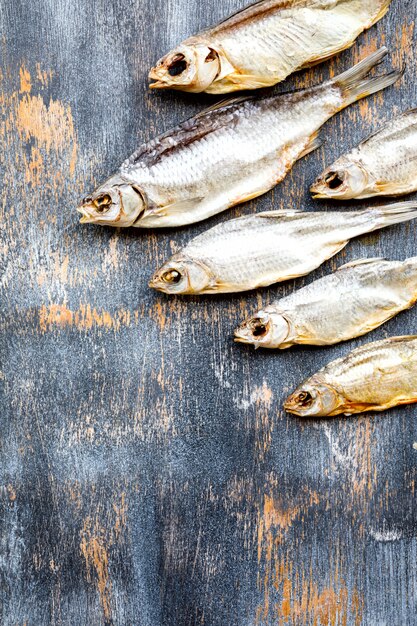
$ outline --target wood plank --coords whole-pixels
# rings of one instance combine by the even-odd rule
[[[200,110],[214,98],[176,93],[148,93],[146,75],[153,62],[181,39],[244,5],[243,1],[140,0],[51,2],[6,2],[1,7],[0,109],[2,195],[0,251],[1,287],[0,343],[2,532],[0,557],[3,626],[227,626],[400,626],[417,624],[416,461],[417,423],[415,406],[360,418],[313,421],[298,420],[282,413],[282,400],[302,379],[364,340],[329,349],[301,349],[282,354],[258,353],[232,344],[231,331],[244,315],[350,260],[364,256],[402,258],[416,254],[417,224],[402,225],[361,239],[309,277],[254,294],[235,297],[177,299],[150,292],[146,283],[157,265],[192,236],[229,217],[272,208],[331,208],[310,200],[308,187],[322,167],[396,114],[417,105],[415,2],[393,2],[389,16],[360,38],[354,48],[328,63],[293,77],[277,90],[316,84],[384,44],[391,48],[393,65],[408,64],[402,83],[345,111],[326,125],[324,147],[297,164],[282,185],[262,198],[194,227],[159,234],[80,226],[74,208],[80,198],[111,173],[140,143]],[[371,334],[372,340],[416,331],[417,311],[408,311]]]

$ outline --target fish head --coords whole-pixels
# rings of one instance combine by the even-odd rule
[[[149,78],[155,82],[151,83],[150,88],[155,89],[176,89],[196,93],[200,93],[206,90],[213,82],[220,72],[221,68],[219,53],[212,48],[201,43],[191,43],[181,45],[158,61],[157,65],[150,71]]]
[[[238,343],[250,344],[257,348],[261,347],[272,348],[280,348],[285,343],[289,336],[290,332],[290,326],[288,320],[282,315],[276,312],[260,311],[257,315],[245,321],[235,332],[235,341]]]
[[[311,187],[311,192],[314,198],[332,198],[344,200],[360,198],[367,189],[368,185],[368,174],[360,164],[342,158],[332,166],[326,169]]]
[[[122,227],[129,227],[136,223],[143,215],[146,210],[147,205],[144,193],[135,185],[121,179],[117,176],[110,179],[102,185],[91,195],[83,199],[77,210],[82,215],[80,223],[84,224],[89,223],[107,226]]]
[[[156,271],[149,284],[150,287],[169,295],[194,294],[203,293],[212,282],[211,271],[202,263],[180,255],[176,255]]]
[[[327,417],[333,415],[342,402],[338,391],[331,386],[324,383],[322,381],[311,379],[297,389],[285,402],[284,407],[286,411],[300,417]]]

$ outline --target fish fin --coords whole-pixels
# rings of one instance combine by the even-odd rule
[[[397,182],[384,181],[376,181],[373,186],[375,190],[379,195],[386,196],[400,196],[412,193],[415,191],[414,185],[412,186],[403,184],[403,186]]]
[[[404,74],[405,68],[401,70],[394,70],[384,75],[368,78],[367,76],[371,69],[381,62],[388,52],[387,47],[383,47],[367,57],[356,65],[335,78],[330,82],[341,89],[343,98],[342,109],[356,101],[382,90],[396,82]]]
[[[192,119],[198,119],[210,113],[218,110],[232,105],[242,103],[254,99],[254,96],[239,96],[241,97],[228,98],[224,99],[205,109],[193,117]]]
[[[382,257],[378,257],[374,258],[366,258],[353,261],[343,265],[338,268],[337,271],[358,266],[370,264],[380,261],[386,261],[386,259]]]
[[[253,74],[242,74],[236,71],[227,75],[219,81],[214,83],[214,87],[217,88],[221,85],[230,90],[245,90],[258,89],[273,86],[276,82],[275,78],[260,76]],[[219,93],[218,91],[213,93]]]
[[[255,215],[256,217],[265,219],[284,218],[301,215],[305,213],[302,211],[292,211],[278,210],[276,211],[271,211],[259,213]]]
[[[228,25],[233,25],[237,24],[241,21],[251,18],[253,18],[261,14],[266,10],[273,8],[279,9],[280,8],[288,8],[288,4],[297,4],[297,0],[271,0],[258,0],[250,5],[242,8],[233,13],[218,23],[214,29],[207,29],[210,30],[214,30],[221,26]]]
[[[204,199],[204,197],[197,197],[193,198],[168,204],[153,210],[152,211],[153,214],[160,217],[165,217],[168,213],[173,214],[181,213],[185,212],[193,207]]]
[[[390,136],[392,132],[392,121],[388,121],[386,124],[380,127],[374,131],[369,135],[357,146],[361,148],[373,140],[374,138],[383,139]],[[417,112],[417,108],[413,108],[401,114],[396,120],[409,117],[416,117]],[[417,125],[417,119],[416,122]]]
[[[259,197],[260,196],[265,194],[271,190],[271,185],[269,185],[264,188],[256,190],[256,191],[249,193],[245,195],[236,196],[229,204],[229,209],[239,204],[250,201]]]
[[[406,341],[413,341],[417,339],[417,335],[408,335],[406,336],[399,336],[387,338],[388,339],[382,341],[385,343],[400,343]]]
[[[310,137],[309,142],[306,146],[305,148],[299,156],[298,159],[300,159],[306,156],[312,152],[319,148],[323,145],[323,141],[321,140],[319,136],[319,132],[316,132]]]
[[[376,212],[379,218],[378,225],[373,230],[385,227],[391,225],[406,222],[417,218],[417,201],[409,201],[407,202],[403,202],[390,204],[383,206],[377,207],[373,209],[369,209],[372,213]]]

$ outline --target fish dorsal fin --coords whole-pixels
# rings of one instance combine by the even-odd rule
[[[344,269],[356,267],[356,266],[372,264],[379,261],[386,261],[386,259],[382,257],[376,257],[374,258],[365,258],[353,261],[343,265],[338,268],[337,271],[343,270]]]
[[[226,107],[245,102],[254,99],[254,96],[240,96],[236,97],[224,99],[203,110],[199,113],[195,115],[192,119],[198,119],[210,113]]]
[[[278,9],[288,9],[295,8],[298,6],[304,6],[310,2],[311,4],[311,0],[257,0],[257,1],[248,6],[242,8],[221,21],[217,25],[215,28],[227,25],[234,25],[245,19],[257,17],[261,12]]]
[[[302,215],[307,215],[309,214],[302,211],[289,211],[281,210],[279,211],[271,211],[259,213],[253,216],[256,217],[265,219],[284,218],[289,218]]]
[[[383,342],[388,343],[398,343],[417,340],[417,335],[409,335],[405,336],[399,336],[387,338],[386,340],[383,340]]]
[[[388,137],[394,133],[393,124],[399,120],[408,118],[409,117],[415,117],[417,113],[417,108],[413,108],[404,112],[394,119],[389,121],[385,124],[374,131],[363,140],[358,146],[361,147],[366,145],[371,142],[375,139],[380,139],[381,141],[385,138]]]

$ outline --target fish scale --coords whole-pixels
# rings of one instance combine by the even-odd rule
[[[417,403],[417,336],[397,337],[363,346],[329,364],[302,384],[285,402],[285,408],[288,412],[305,417],[328,417],[343,414],[348,415],[372,411],[382,411],[399,405]]]
[[[385,88],[394,83],[401,75],[400,70],[372,78],[367,78],[368,73],[388,52],[383,48],[340,76],[314,88],[260,99],[248,98],[216,106],[141,147],[122,166],[121,170],[97,189],[80,207],[83,223],[144,228],[160,228],[181,226],[201,221],[240,203],[264,194],[281,181],[296,161],[317,147],[317,133],[326,121],[342,109],[361,98]]]
[[[238,342],[251,344],[257,347],[286,349],[297,344],[326,346],[331,345],[363,335],[378,327],[402,311],[414,305],[417,299],[417,258],[412,258],[403,262],[380,259],[366,259],[349,264],[286,297],[276,301],[245,322],[236,330],[235,337]]]
[[[294,0],[265,0],[243,10],[216,26],[190,37],[160,60],[150,72],[153,88],[170,88],[193,92],[222,93],[271,86],[283,80],[291,73],[330,57],[351,46],[360,33],[369,28],[385,15],[392,0],[340,0],[336,1]],[[179,58],[182,64],[180,69],[177,65]],[[179,69],[171,73],[172,68]]]
[[[401,195],[417,191],[417,110],[412,110],[391,121],[383,128],[374,134],[349,153],[345,154],[323,172],[312,186],[311,191],[316,198],[325,198],[330,197],[338,200],[367,198],[380,195],[385,196]],[[334,175],[338,176],[336,184]]]
[[[243,217],[220,224],[192,240],[184,249],[175,255],[158,270],[151,282],[151,286],[167,293],[220,293],[241,292],[308,274],[345,247],[351,238],[398,223],[417,218],[417,202],[406,202],[360,211],[342,212],[299,212],[287,213],[283,211],[262,213]],[[170,277],[174,271],[182,277],[174,284],[167,283],[165,276]],[[202,276],[202,267],[204,267],[204,280]]]

